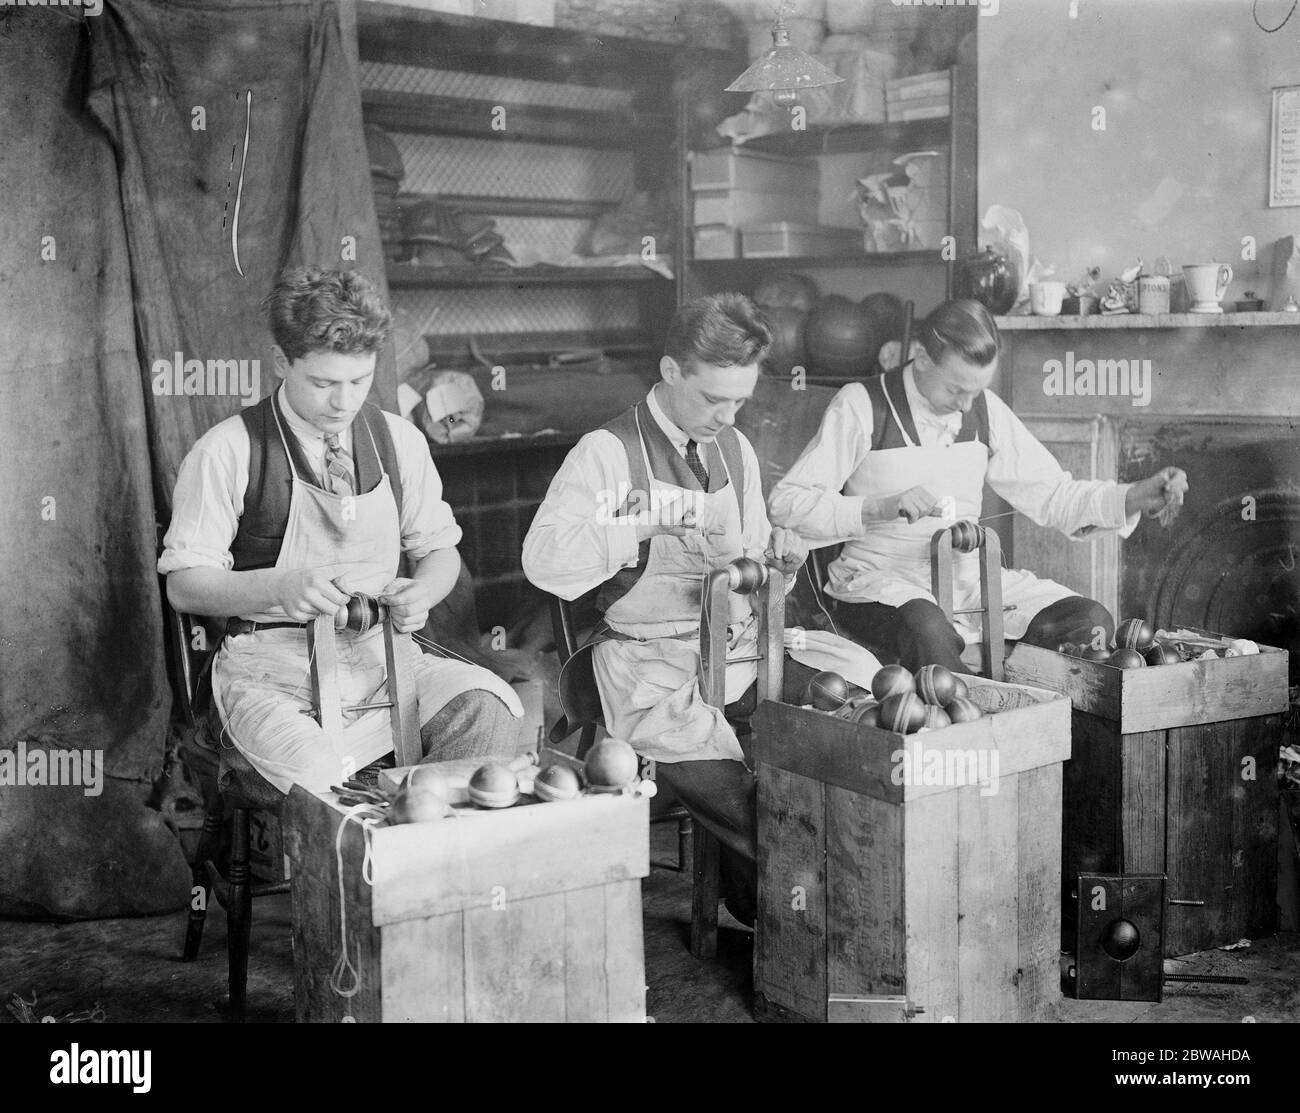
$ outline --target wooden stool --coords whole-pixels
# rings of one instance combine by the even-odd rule
[[[983,656],[983,675],[998,682],[1004,679],[1004,654],[1003,617],[1000,540],[993,530],[971,521],[961,521],[934,533],[930,544],[932,593],[950,623],[957,614],[982,614],[981,645]],[[953,606],[953,552],[969,553],[978,549],[982,607],[954,611]]]
[[[708,575],[701,605],[699,684],[704,700],[720,710],[726,708],[725,677],[727,664],[758,661],[757,700],[781,700],[784,656],[784,578],[781,573],[744,556]],[[717,908],[720,897],[720,847],[716,837],[698,822],[694,828],[694,878],[690,952],[697,957],[711,958],[717,954]],[[727,657],[727,638],[730,621],[730,594],[759,594],[758,629],[758,653],[747,657]]]

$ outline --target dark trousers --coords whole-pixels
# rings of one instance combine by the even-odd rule
[[[939,664],[957,673],[970,673],[960,658],[965,642],[937,605],[929,600],[915,599],[896,608],[879,603],[837,603],[836,617],[843,633],[874,651],[883,663],[898,662],[911,672],[927,664]],[[1073,596],[1050,605],[1032,619],[1022,642],[1055,650],[1063,643],[1092,641],[1095,627],[1103,627],[1108,642],[1114,633],[1114,620],[1097,601],[1080,596]]]
[[[756,857],[756,779],[752,769],[749,720],[757,706],[756,685],[752,685],[741,698],[725,707],[726,717],[736,730],[746,761],[715,760],[656,763],[656,782],[672,791],[695,820],[715,835],[721,846],[721,889],[729,911],[741,922],[752,925],[756,908],[757,886]],[[795,703],[816,671],[785,656],[781,702]]]

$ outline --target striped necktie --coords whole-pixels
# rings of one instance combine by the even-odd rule
[[[331,433],[325,435],[327,469],[330,487],[333,493],[340,496],[350,496],[355,494],[352,462],[349,454],[341,445],[338,434]]]
[[[709,475],[703,464],[699,455],[696,443],[688,438],[686,445],[686,454],[685,458],[688,466],[701,485],[702,489],[707,493],[709,489]]]

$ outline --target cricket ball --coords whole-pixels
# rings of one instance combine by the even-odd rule
[[[889,696],[880,703],[879,720],[881,728],[897,733],[906,734],[914,732],[924,725],[926,717],[926,706],[914,692],[908,691]]]
[[[1154,631],[1150,625],[1141,619],[1125,619],[1116,629],[1114,644],[1116,648],[1127,648],[1143,652],[1151,648],[1155,643]]]
[[[544,801],[550,802],[574,799],[581,793],[581,782],[576,772],[567,766],[556,764],[539,771],[534,780],[534,794]]]
[[[442,818],[448,813],[450,790],[443,773],[427,767],[415,767],[403,780],[388,809],[387,821],[391,825],[434,821]]]
[[[1081,655],[1082,659],[1090,661],[1101,662],[1109,661],[1111,655],[1111,651],[1103,647],[1097,647],[1090,645],[1083,648]]]
[[[816,674],[810,679],[805,689],[802,702],[822,711],[834,711],[843,706],[848,696],[848,688],[845,679],[836,672],[824,671]]]
[[[925,706],[923,726],[931,730],[937,730],[952,724],[952,720],[944,708],[930,704]]]
[[[1124,919],[1118,919],[1109,925],[1102,939],[1102,947],[1108,956],[1117,961],[1124,961],[1132,957],[1139,949],[1141,945],[1140,933],[1134,924]]]
[[[956,697],[955,675],[945,667],[933,664],[924,666],[915,673],[915,690],[927,704],[942,707]]]
[[[639,763],[636,753],[628,743],[617,739],[607,738],[596,743],[589,752],[586,759],[586,777],[588,784],[595,792],[614,792],[632,784],[638,775]]]
[[[1181,657],[1177,650],[1170,646],[1158,643],[1142,653],[1148,666],[1156,666],[1181,663]]]
[[[953,550],[960,553],[969,553],[974,551],[984,543],[985,537],[984,527],[973,521],[967,520],[961,520],[950,527]]]
[[[1108,659],[1108,663],[1116,667],[1124,669],[1146,667],[1146,662],[1142,655],[1135,648],[1121,647],[1112,652]]]
[[[872,694],[877,700],[882,702],[891,696],[915,692],[915,683],[911,674],[902,665],[892,664],[880,668],[873,678],[871,685]]]
[[[961,677],[954,674],[953,678],[954,682],[954,694],[953,699],[967,699],[969,696],[969,688]]]
[[[749,557],[740,557],[730,563],[727,567],[730,590],[739,594],[751,594],[766,583],[768,576],[768,570],[766,566]]]
[[[520,798],[516,774],[505,764],[500,762],[490,762],[477,769],[469,781],[469,795],[472,802],[481,808],[504,808],[512,806]]]
[[[952,723],[959,723],[972,721],[983,717],[984,713],[980,707],[966,697],[958,697],[947,704],[944,709]]]

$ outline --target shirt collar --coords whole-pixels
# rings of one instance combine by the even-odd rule
[[[647,406],[652,416],[661,429],[677,449],[684,452],[690,437],[668,418],[657,399],[657,384],[650,391],[647,397]]]
[[[286,387],[283,381],[277,391],[277,398],[282,413],[290,429],[301,439],[306,441],[323,443],[327,435],[296,413],[288,401]],[[346,429],[340,435],[340,443],[345,447],[349,444],[350,429]]]
[[[931,405],[916,385],[913,368],[910,364],[903,370],[903,382],[906,396],[914,421],[954,430],[961,427],[962,415],[959,410],[949,414],[939,414]]]

